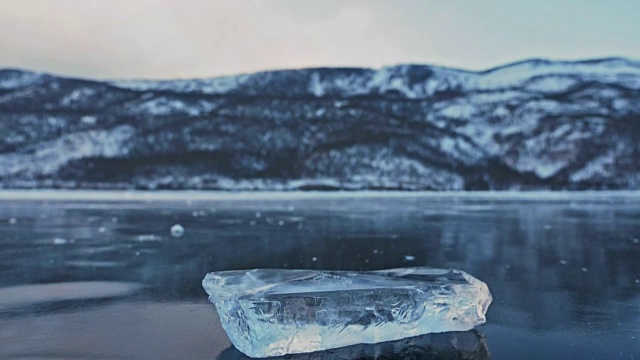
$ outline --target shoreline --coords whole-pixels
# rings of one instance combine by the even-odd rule
[[[183,201],[187,200],[196,201],[231,201],[284,200],[341,199],[386,198],[450,198],[504,200],[571,200],[588,199],[599,200],[640,200],[640,190],[572,191],[423,191],[273,191],[209,191],[187,190],[138,191],[134,190],[17,190],[1,189],[0,194],[0,201],[31,201],[35,200],[48,201],[95,201],[116,202],[139,201]]]

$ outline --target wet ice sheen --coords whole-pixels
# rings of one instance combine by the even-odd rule
[[[486,321],[485,315],[492,298],[486,284],[462,271],[427,268],[401,268],[381,271],[360,272],[263,269],[215,272],[206,275],[203,285],[217,309],[224,329],[235,346],[244,353],[253,357],[263,357],[310,352],[364,343],[384,342],[431,333],[468,330]]]

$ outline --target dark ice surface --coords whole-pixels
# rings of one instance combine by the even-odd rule
[[[229,342],[200,283],[209,271],[256,268],[291,268],[365,270],[424,265],[462,269],[487,283],[494,297],[485,324],[470,332],[432,335],[391,343],[352,347],[321,353],[286,357],[298,359],[640,359],[640,193],[494,195],[490,194],[375,194],[265,195],[242,194],[226,195],[188,193],[162,197],[149,193],[141,197],[112,192],[98,197],[69,193],[53,196],[0,193],[0,359],[22,358],[53,359],[246,359]],[[171,237],[170,226],[180,224],[186,229],[183,237]]]

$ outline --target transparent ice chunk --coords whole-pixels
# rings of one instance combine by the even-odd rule
[[[465,332],[452,332],[428,334],[394,341],[371,344],[360,344],[334,349],[310,353],[273,357],[269,359],[278,360],[349,360],[353,359],[362,360],[412,360],[425,359],[487,360],[491,359],[490,353],[484,335],[476,330],[470,330]],[[246,360],[251,358],[236,349],[233,345],[218,354],[217,360]]]
[[[427,268],[403,268],[389,270],[362,272],[264,269],[215,272],[206,275],[203,285],[219,313],[222,325],[230,339],[237,349],[251,357],[262,357],[311,352],[365,343],[369,344],[390,341],[432,333],[469,330],[486,321],[485,315],[492,298],[487,285],[462,271]]]

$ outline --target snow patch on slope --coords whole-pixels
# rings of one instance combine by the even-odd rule
[[[605,178],[610,177],[613,169],[615,169],[615,162],[618,156],[618,153],[623,149],[613,149],[587,163],[582,169],[573,173],[570,178],[572,181],[577,182],[586,181],[600,177]]]
[[[566,91],[579,82],[577,79],[571,77],[565,76],[542,76],[544,77],[535,78],[528,82],[525,88],[530,91],[545,93],[557,93]]]
[[[109,82],[112,86],[143,92],[152,91],[165,91],[185,93],[222,94],[224,94],[236,89],[255,75],[238,75],[236,76],[227,76],[208,79],[174,80],[164,80],[160,81],[148,80],[122,80]]]
[[[0,157],[0,176],[4,176],[20,174],[53,174],[69,162],[78,159],[97,157],[113,157],[127,155],[126,141],[134,135],[135,131],[133,127],[128,125],[124,125],[108,130],[94,130],[69,134],[52,141],[39,143],[32,153],[11,153]]]
[[[43,79],[43,75],[37,73],[21,71],[12,71],[0,71],[0,89],[7,90],[31,85],[36,83]]]
[[[82,87],[77,89],[76,89],[62,99],[59,103],[63,106],[68,106],[72,105],[76,103],[81,103],[87,101],[92,96],[96,95],[96,91],[94,88],[86,87]]]

